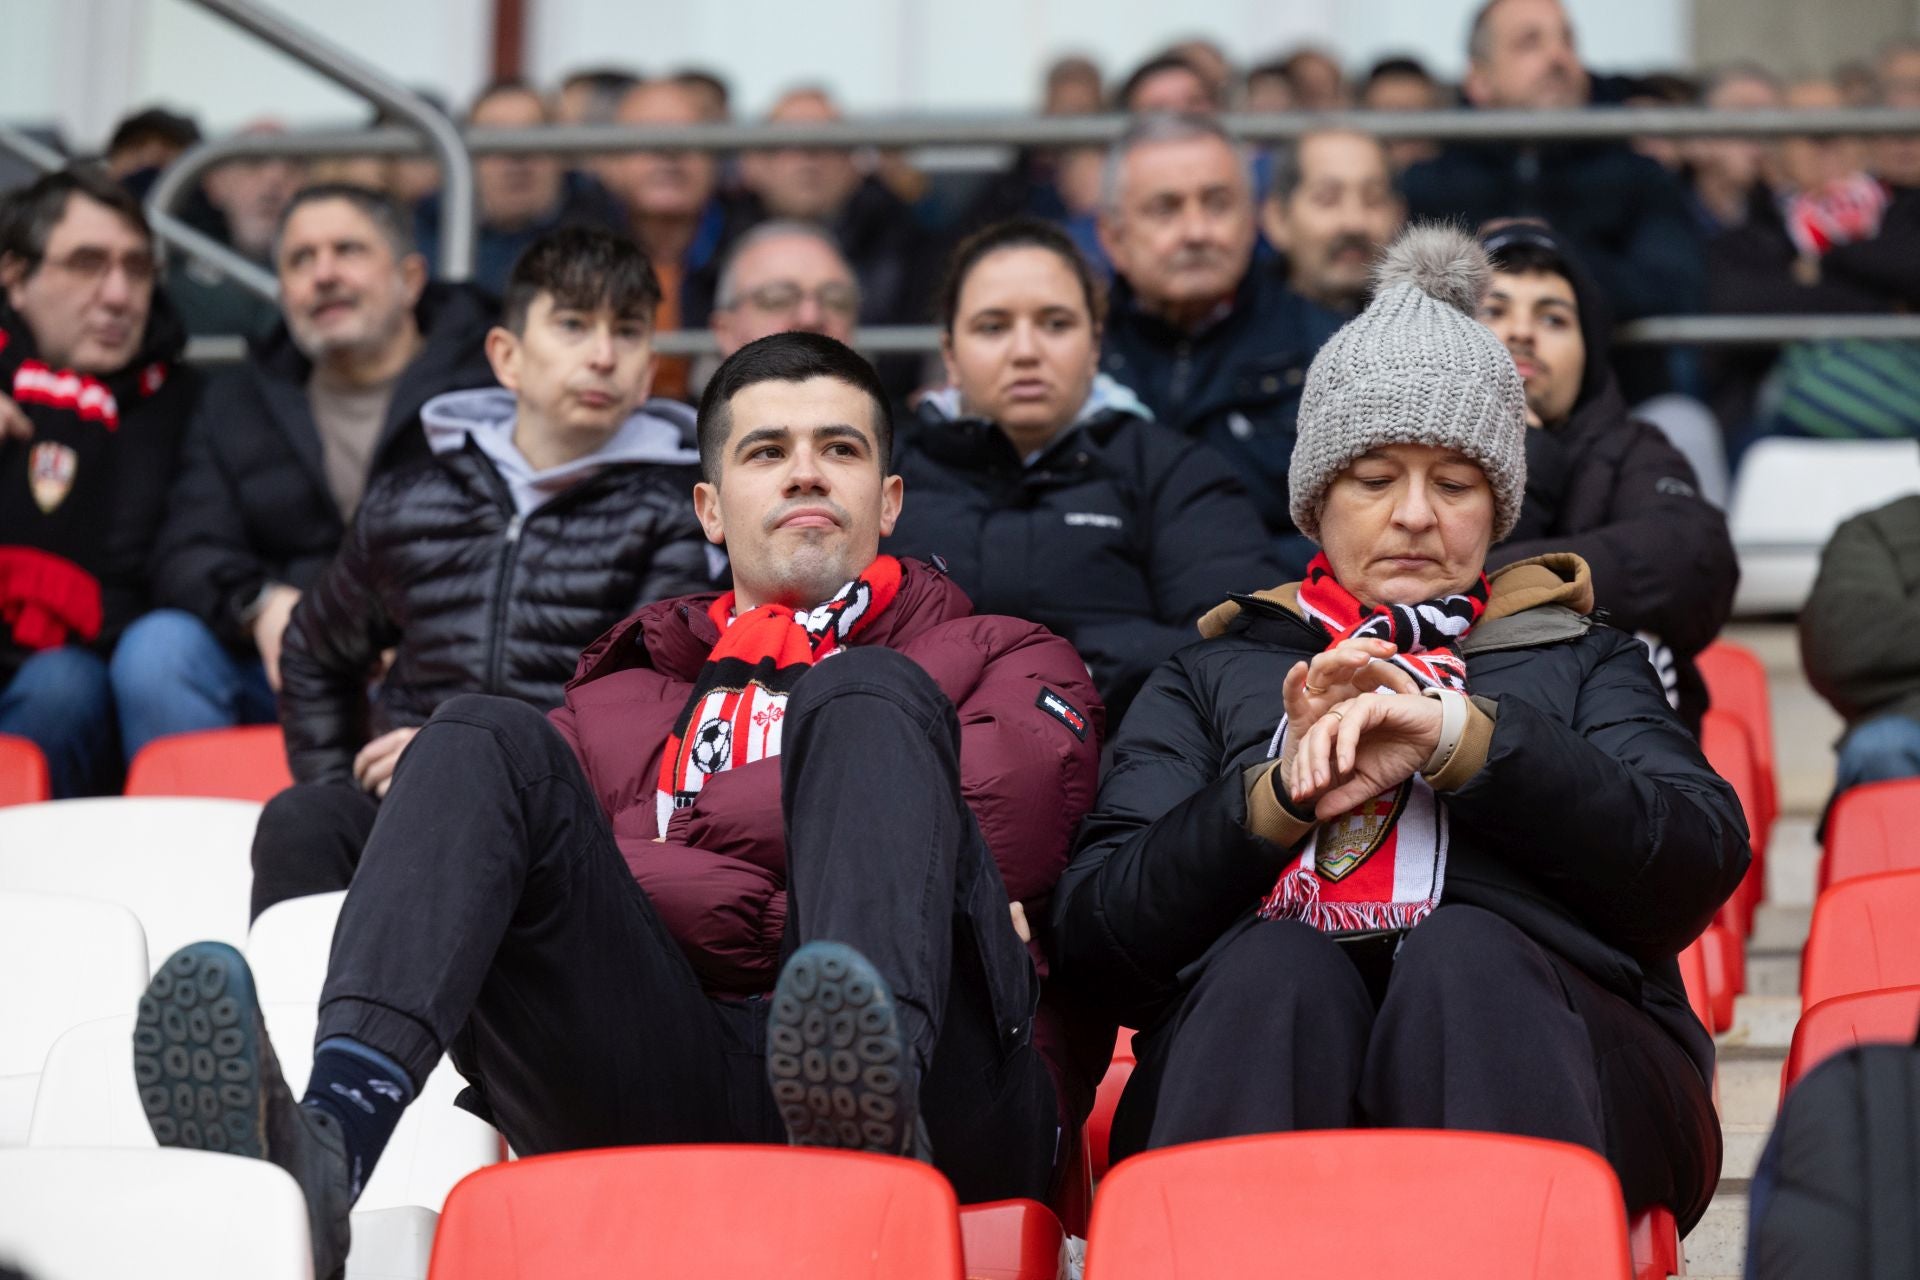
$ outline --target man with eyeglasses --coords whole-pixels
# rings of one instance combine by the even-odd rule
[[[146,555],[161,519],[183,426],[196,397],[197,379],[178,362],[185,340],[184,328],[154,285],[157,266],[153,237],[136,199],[103,175],[78,169],[45,175],[0,206],[0,734],[26,736],[45,753],[56,798],[110,789],[115,781],[115,718],[106,660],[121,632],[147,604]]]
[[[761,337],[792,331],[819,333],[851,346],[860,303],[860,292],[852,269],[831,235],[816,224],[794,220],[775,220],[760,225],[740,238],[721,270],[711,325],[722,359]]]

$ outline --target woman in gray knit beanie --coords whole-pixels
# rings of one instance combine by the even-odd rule
[[[1114,1159],[1148,1147],[1291,1129],[1456,1127],[1576,1142],[1610,1159],[1631,1214],[1664,1204],[1686,1229],[1707,1207],[1720,1162],[1709,1034],[1691,1014],[1675,958],[1738,885],[1749,858],[1739,806],[1672,711],[1639,642],[1594,620],[1590,573],[1577,555],[1554,553],[1485,573],[1486,551],[1515,524],[1525,483],[1523,386],[1506,349],[1473,318],[1490,269],[1479,245],[1451,227],[1416,227],[1385,253],[1370,306],[1323,347],[1308,374],[1290,480],[1293,519],[1321,547],[1303,581],[1231,600],[1202,619],[1203,636],[1157,669],[1119,726],[1097,802],[1053,900],[1053,976],[1135,1028],[1137,1062],[1110,1135]]]

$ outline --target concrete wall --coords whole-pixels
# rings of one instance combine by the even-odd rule
[[[1755,61],[1787,78],[1830,72],[1842,62],[1870,57],[1876,47],[1890,38],[1920,34],[1920,0],[1818,0],[1813,4],[1792,0],[1693,0],[1693,46],[1700,66],[1708,68],[1736,61]]]

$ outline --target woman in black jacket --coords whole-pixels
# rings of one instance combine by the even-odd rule
[[[1159,425],[1130,390],[1097,372],[1103,307],[1098,282],[1069,239],[1051,224],[1019,218],[983,230],[957,249],[939,304],[949,387],[925,396],[895,455],[908,494],[899,523],[883,549],[895,555],[941,559],[981,613],[1006,614],[1044,624],[1074,643],[1087,662],[1115,725],[1147,674],[1172,652],[1196,639],[1195,620],[1237,586],[1279,577],[1257,514],[1237,479],[1211,450]]]
[[[1526,477],[1521,381],[1499,341],[1471,319],[1489,273],[1484,253],[1458,231],[1417,227],[1390,251],[1370,307],[1321,350],[1308,379],[1290,480],[1293,517],[1322,548],[1303,582],[1232,600],[1201,623],[1209,638],[1159,668],[1138,697],[1052,910],[1054,976],[1138,1032],[1138,1067],[1114,1120],[1115,1152],[1255,1132],[1359,1126],[1479,1129],[1573,1141],[1603,1153],[1619,1172],[1630,1210],[1665,1203],[1688,1226],[1705,1210],[1720,1165],[1719,1132],[1711,1101],[1712,1038],[1690,1013],[1675,958],[1736,886],[1749,858],[1737,803],[1677,719],[1635,639],[1593,621],[1590,579],[1577,556],[1549,555],[1484,576],[1488,547],[1517,521]]]

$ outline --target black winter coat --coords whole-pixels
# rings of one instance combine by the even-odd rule
[[[1194,639],[1197,618],[1235,591],[1281,579],[1269,540],[1243,487],[1211,450],[1123,409],[1104,409],[1058,438],[1029,466],[996,424],[978,419],[953,420],[925,402],[896,449],[895,469],[907,484],[902,516],[882,549],[898,556],[941,560],[981,613],[1010,615],[1043,625],[1072,642],[1087,664],[1105,703],[1111,729],[1153,667]]]
[[[305,390],[311,365],[293,344],[283,322],[244,366],[223,373],[208,389],[192,422],[152,561],[155,603],[192,612],[230,644],[250,650],[253,639],[241,616],[267,582],[279,582],[305,591],[333,559],[347,526],[326,482],[320,439]],[[429,398],[447,391],[495,384],[482,347],[496,310],[488,296],[464,286],[429,285],[417,310],[425,345],[398,380],[370,466],[370,479],[425,458],[429,452],[418,414]]]
[[[640,463],[613,464],[521,516],[506,485],[480,447],[469,440],[463,448],[381,478],[368,492],[338,557],[303,595],[287,628],[282,659],[281,716],[293,775],[301,782],[350,781],[353,756],[366,741],[393,728],[424,724],[443,700],[467,691],[515,697],[547,711],[558,706],[583,650],[621,619],[653,600],[712,590],[705,543],[689,499],[698,468]],[[371,709],[365,695],[370,671],[387,648],[397,650]]]
[[[1103,342],[1101,370],[1133,390],[1164,425],[1212,446],[1247,487],[1278,550],[1287,575],[1300,577],[1315,551],[1291,521],[1287,484],[1301,392],[1312,357],[1344,320],[1289,290],[1278,274],[1255,263],[1241,281],[1227,315],[1189,334],[1144,311],[1123,279],[1117,281]]]
[[[1693,659],[1716,637],[1730,615],[1740,572],[1724,514],[1699,495],[1691,466],[1658,429],[1632,417],[1611,378],[1559,427],[1527,431],[1527,489],[1521,517],[1509,539],[1489,553],[1489,565],[1501,566],[1555,551],[1575,552],[1591,570],[1595,600],[1610,624],[1627,632],[1650,632],[1671,652],[1678,708],[1685,723],[1696,732],[1709,698]]]
[[[1713,772],[1663,696],[1638,641],[1574,611],[1584,604],[1573,556],[1549,565],[1567,581],[1566,604],[1546,603],[1475,626],[1464,647],[1474,701],[1496,721],[1487,761],[1464,785],[1444,795],[1452,826],[1442,901],[1478,905],[1507,919],[1657,1020],[1712,1080],[1713,1041],[1690,1011],[1675,959],[1737,886],[1749,860],[1747,831],[1732,789]],[[1279,691],[1290,668],[1325,648],[1320,633],[1295,612],[1269,599],[1247,597],[1219,635],[1182,650],[1151,677],[1112,746],[1112,761],[1052,906],[1054,978],[1123,1023],[1150,1031],[1178,1000],[1213,949],[1254,922],[1256,909],[1296,854],[1248,831],[1245,771],[1264,766],[1283,709]]]

